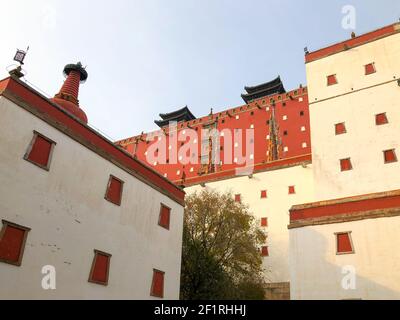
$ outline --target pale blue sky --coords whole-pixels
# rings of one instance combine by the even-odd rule
[[[363,33],[397,21],[400,16],[400,0],[331,1],[295,0],[212,0],[72,1],[28,0],[24,1],[0,0],[0,27],[2,39],[0,54],[0,78],[7,77],[6,67],[10,65],[16,48],[30,48],[24,67],[27,72],[26,79],[52,96],[58,91],[63,81],[62,70],[65,64],[80,61],[88,67],[89,79],[81,88],[80,97],[81,105],[87,113],[90,123],[115,140],[157,128],[153,122],[160,112],[168,112],[187,104],[196,116],[206,115],[212,106],[216,111],[242,104],[240,96],[245,85],[253,85],[270,80],[280,74],[287,90],[306,83],[303,48],[307,45],[310,51],[349,38],[351,30],[344,30],[341,25],[343,5],[351,4],[356,8],[356,34]]]

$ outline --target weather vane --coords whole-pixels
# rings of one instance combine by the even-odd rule
[[[25,63],[23,62],[27,53],[29,49],[29,45],[26,50],[17,49],[13,60],[18,62],[20,65],[14,69],[10,71],[9,72],[10,75],[15,77],[20,78],[24,76],[24,74],[22,71],[22,65]]]
[[[17,49],[17,51],[14,57],[14,61],[16,61],[20,63],[20,65],[22,65],[25,63],[23,62],[27,53],[29,49],[29,45],[25,51],[20,49]]]

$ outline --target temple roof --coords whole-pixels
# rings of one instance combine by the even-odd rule
[[[196,119],[196,118],[191,112],[187,106],[183,107],[183,108],[173,111],[169,113],[160,113],[159,116],[163,119],[161,120],[155,120],[154,122],[160,127],[162,127],[168,125],[171,121],[175,122],[188,121]]]
[[[275,94],[281,94],[286,92],[286,91],[280,78],[280,76],[279,76],[273,80],[259,85],[253,86],[245,86],[244,88],[247,93],[241,95],[241,96],[246,103],[248,103],[256,99]]]

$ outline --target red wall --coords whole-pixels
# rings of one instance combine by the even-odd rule
[[[275,99],[275,117],[279,127],[279,134],[282,141],[282,151],[280,155],[280,159],[286,159],[312,153],[311,152],[310,129],[309,124],[309,108],[308,103],[307,88],[299,88],[285,94],[270,96],[258,99],[246,105],[240,106],[220,112],[214,113],[212,119],[218,118],[217,130],[228,129],[232,130],[232,137],[234,134],[234,129],[243,129],[243,137],[246,129],[250,129],[250,125],[254,124],[254,165],[262,164],[266,162],[267,158],[268,142],[266,138],[269,133],[269,127],[267,123],[271,115],[271,99]],[[184,165],[178,161],[175,163],[161,164],[147,163],[145,152],[151,144],[156,143],[156,139],[148,143],[145,141],[139,141],[136,151],[136,155],[138,159],[146,163],[162,174],[167,173],[167,178],[178,183],[181,180],[183,171],[185,171],[186,179],[198,176],[198,172],[202,164],[187,164],[184,169]],[[211,116],[207,116],[194,120],[178,124],[178,131],[187,130],[187,125],[193,128],[198,127],[198,153],[201,154],[201,139],[200,134],[203,124],[211,120]],[[135,146],[135,137],[133,137],[116,142],[133,154]],[[217,172],[226,171],[245,166],[233,163],[229,164],[224,163],[223,154],[225,152],[221,150],[221,158],[223,164],[216,169]],[[283,146],[288,146],[288,152],[283,152]],[[167,135],[166,147],[168,148],[169,142],[169,138]],[[221,137],[221,146],[224,146],[224,139]],[[307,144],[306,148],[301,147],[303,142]],[[287,115],[287,120],[283,120],[283,115]],[[226,115],[227,110],[233,117]],[[304,115],[300,116],[300,111],[304,111]],[[307,130],[301,131],[303,125]],[[193,172],[189,172],[191,167],[194,168]],[[142,138],[146,141],[146,133]],[[178,170],[180,170],[180,175],[176,175]],[[239,120],[236,119],[236,115],[239,115]],[[270,111],[265,111],[268,106]],[[256,104],[263,108],[257,108]],[[180,146],[180,142],[178,142],[178,150]],[[242,150],[244,156],[246,150]],[[289,133],[285,136],[284,131]]]

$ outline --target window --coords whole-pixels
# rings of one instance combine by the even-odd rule
[[[352,166],[351,159],[349,158],[345,158],[347,159],[341,159],[340,162],[341,171],[345,171],[352,170]]]
[[[335,233],[336,239],[336,254],[350,254],[354,253],[354,250],[351,237],[351,232],[338,232],[340,233]]]
[[[119,206],[121,205],[122,194],[123,188],[123,181],[119,179],[112,175],[110,175],[109,181],[107,187],[105,198],[107,200]]]
[[[27,235],[30,230],[30,228],[18,225],[8,221],[2,220],[3,226],[0,232],[0,262],[8,263],[13,265],[20,266],[21,264],[26,241]]]
[[[267,190],[261,190],[261,198],[267,198]]]
[[[391,149],[389,150],[385,150],[383,151],[384,155],[384,163],[388,163],[397,162],[397,157],[395,151],[395,149]]]
[[[268,225],[268,218],[266,217],[262,217],[261,220],[261,226],[263,227],[267,227]]]
[[[164,294],[164,279],[165,273],[161,271],[154,269],[153,272],[153,276],[151,288],[151,296],[157,297],[159,298],[163,298]]]
[[[261,256],[265,257],[268,256],[269,256],[268,247],[269,246],[262,246],[261,249]]]
[[[35,131],[32,139],[24,156],[24,159],[38,166],[43,169],[48,170],[50,165],[52,154],[53,149],[56,143],[48,138]]]
[[[338,83],[337,80],[336,75],[335,74],[327,76],[327,85],[329,86],[334,85]]]
[[[291,194],[295,194],[295,186],[289,186],[288,189],[288,193]]]
[[[341,123],[339,123],[335,124],[335,133],[336,135],[343,134],[347,132],[346,130],[345,123],[343,122]]]
[[[90,273],[88,281],[94,283],[104,285],[108,285],[109,271],[111,254],[100,251],[95,249],[94,252],[94,256]]]
[[[304,116],[304,111],[300,111],[300,116]]]
[[[388,123],[388,119],[387,118],[386,113],[379,113],[381,114],[376,114],[375,117],[375,121],[376,125],[381,125],[386,124]]]
[[[282,133],[286,136],[288,135],[288,131],[286,130]]]
[[[241,194],[235,194],[235,202],[241,202]]]
[[[372,74],[376,72],[375,65],[374,63],[370,63],[364,66],[365,68],[365,75],[367,75]]]
[[[163,204],[161,204],[160,212],[159,216],[159,220],[158,224],[162,227],[169,230],[170,224],[170,215],[171,209],[165,205]]]
[[[307,148],[307,143],[305,142],[302,143],[302,148]]]

